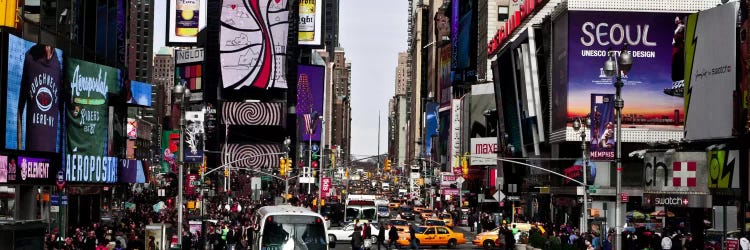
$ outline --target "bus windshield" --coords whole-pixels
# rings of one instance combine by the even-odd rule
[[[263,249],[272,250],[292,249],[299,250],[327,250],[327,240],[323,223],[316,222],[317,217],[309,216],[302,216],[282,215],[280,216],[273,216],[268,218],[263,228],[261,245]]]

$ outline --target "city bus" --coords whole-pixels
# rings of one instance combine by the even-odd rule
[[[253,219],[256,221],[253,231],[253,240],[252,249],[257,250],[327,250],[335,247],[335,242],[329,242],[327,230],[324,224],[324,220],[322,216],[305,208],[286,205],[279,205],[277,206],[267,206],[259,208],[256,212]]]

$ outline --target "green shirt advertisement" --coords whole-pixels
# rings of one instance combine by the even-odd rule
[[[108,115],[107,94],[118,94],[120,90],[119,81],[119,69],[74,59],[67,59],[66,68],[69,97],[67,108],[66,181],[83,182],[112,183],[117,181],[117,170],[118,162],[116,157],[108,157],[106,153],[106,141],[108,137]]]

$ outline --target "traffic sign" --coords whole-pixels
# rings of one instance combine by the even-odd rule
[[[456,182],[460,185],[466,180],[462,177],[460,176],[456,178]]]
[[[501,191],[497,191],[497,192],[493,194],[493,198],[497,201],[503,201],[501,200],[505,199],[506,195],[502,192]]]
[[[625,203],[629,201],[628,193],[624,192],[622,192],[621,195],[621,202],[625,202]]]
[[[64,171],[63,170],[59,170],[57,173],[57,177],[56,182],[58,189],[62,190],[65,184],[64,173]]]
[[[507,196],[507,199],[511,201],[520,201],[520,196]]]

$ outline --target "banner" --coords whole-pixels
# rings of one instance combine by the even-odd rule
[[[185,127],[184,135],[184,157],[183,159],[185,163],[203,163],[204,141],[204,125],[203,127],[204,116],[202,111],[187,111],[185,114],[187,123]]]
[[[324,198],[328,197],[329,191],[330,193],[331,183],[331,178],[329,177],[323,177],[322,180],[321,188],[322,190],[322,195],[321,193],[322,198]]]
[[[121,167],[120,170],[120,174],[119,183],[145,183],[146,181],[143,163],[139,160],[120,160]]]
[[[325,67],[321,66],[307,65],[299,65],[298,67],[297,110],[297,122],[298,134],[302,136],[299,138],[303,141],[309,141],[311,137],[305,129],[303,115],[305,114],[316,113],[323,116],[324,83],[325,79]],[[312,126],[316,128],[312,135],[312,141],[321,141],[322,122],[321,119],[314,119],[317,121]]]
[[[685,33],[686,67],[684,86],[688,91],[684,91],[685,117],[685,139],[690,140],[724,139],[733,137],[735,129],[735,102],[737,98],[741,99],[735,91],[737,84],[737,51],[736,28],[740,2],[731,2],[714,8],[690,15],[688,19]]]
[[[590,160],[599,161],[613,161],[615,156],[615,150],[616,146],[615,139],[615,123],[614,106],[615,94],[591,94],[590,129]]]
[[[458,176],[457,176],[450,172],[441,172],[441,179],[440,186],[446,186],[455,185],[457,184],[456,180]]]
[[[323,37],[322,24],[323,8],[322,4],[323,0],[301,0],[299,2],[298,45],[319,46],[323,46],[322,35]]]
[[[185,185],[185,194],[188,195],[195,195],[195,191],[200,185],[200,183],[199,178],[197,174],[189,174],[186,176]]]
[[[452,53],[451,63],[452,67],[451,79],[453,84],[457,84],[475,82],[477,78],[477,62],[476,58],[477,52],[477,12],[478,2],[475,0],[452,1],[451,11]]]
[[[162,158],[161,162],[162,168],[162,173],[177,172],[177,157],[179,154],[179,148],[180,134],[178,130],[165,130],[162,135],[162,155],[161,153]]]
[[[117,158],[107,156],[107,145],[109,112],[107,95],[112,94],[119,94],[120,90],[119,75],[118,69],[70,58],[66,62],[66,68],[70,98],[67,113],[66,171],[66,177],[67,181],[88,182],[104,182],[109,183],[116,182],[118,165]]]
[[[453,99],[452,102],[451,116],[450,127],[450,147],[449,156],[451,160],[451,166],[460,168],[460,163],[456,156],[462,154],[461,149],[461,127],[462,121],[461,117],[462,107],[462,99]]]
[[[166,32],[167,35],[166,40],[166,45],[195,45],[198,41],[198,33],[206,27],[207,19],[207,4],[208,0],[168,0],[168,6]]]
[[[438,103],[433,102],[429,102],[426,104],[425,115],[426,122],[425,127],[425,141],[424,156],[431,156],[433,148],[433,138],[437,139],[438,133]]]
[[[63,54],[61,50],[48,46],[27,41],[12,35],[8,35],[8,67],[6,101],[6,126],[5,149],[47,152],[60,152],[62,95],[62,66]]]
[[[133,140],[137,139],[138,135],[138,123],[136,119],[132,118],[127,118],[127,123],[126,127],[127,137],[128,139]]]
[[[289,26],[289,12],[287,0],[252,0],[248,1],[234,0],[224,0],[222,4],[221,16],[220,18],[222,23],[219,36],[219,44],[222,80],[223,88],[238,90],[248,87],[259,89],[280,88],[287,88],[287,83],[285,78],[286,70],[286,54]]]
[[[579,11],[570,11],[568,31],[568,73],[567,120],[569,128],[576,117],[587,117],[590,110],[589,98],[592,93],[615,93],[614,78],[605,75],[602,67],[608,58],[607,51],[612,48],[617,53],[626,44],[634,62],[631,70],[621,78],[625,85],[622,89],[622,97],[626,103],[623,110],[622,125],[629,128],[644,128],[664,130],[682,130],[683,102],[682,98],[666,94],[664,90],[672,87],[673,82],[681,80],[680,74],[674,72],[682,70],[684,66],[677,56],[678,47],[673,46],[675,31],[680,29],[681,23],[675,18],[682,18],[686,14],[641,12]]]

